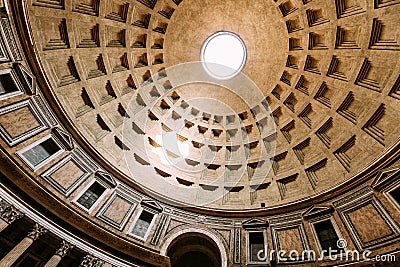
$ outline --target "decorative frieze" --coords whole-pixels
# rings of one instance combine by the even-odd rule
[[[28,233],[27,237],[30,238],[35,241],[36,240],[42,236],[44,234],[48,232],[48,230],[44,227],[36,223],[34,226],[33,230]]]
[[[10,224],[14,222],[14,221],[23,217],[25,215],[24,214],[13,206],[3,199],[0,199],[0,218],[4,220],[6,223]]]
[[[104,261],[92,255],[86,255],[82,260],[80,264],[80,267],[102,267],[105,263]]]
[[[72,244],[64,240],[62,240],[62,242],[60,246],[56,251],[55,254],[61,257],[65,257],[74,247]]]

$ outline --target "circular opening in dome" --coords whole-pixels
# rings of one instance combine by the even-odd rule
[[[238,35],[228,32],[218,32],[209,37],[204,44],[201,53],[201,59],[203,63],[203,66],[208,74],[213,77],[219,79],[230,79],[239,73],[242,69],[246,60],[246,49],[243,41]]]

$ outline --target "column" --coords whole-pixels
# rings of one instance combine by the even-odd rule
[[[45,265],[44,267],[55,267],[60,263],[61,259],[67,255],[74,247],[74,246],[67,242],[68,241],[63,240],[60,246],[56,251],[55,253]]]
[[[18,210],[13,206],[3,199],[0,198],[0,232],[4,230],[5,228],[16,220],[21,218],[24,216],[23,213]]]
[[[36,240],[42,235],[46,233],[47,231],[48,230],[36,223],[32,231],[28,233],[28,235],[9,252],[0,262],[0,266],[5,267],[10,267],[29,247]]]
[[[103,267],[104,265],[104,261],[92,255],[86,255],[82,260],[80,267]]]

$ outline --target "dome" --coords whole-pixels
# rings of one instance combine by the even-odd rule
[[[398,182],[400,71],[399,0],[354,1],[350,0],[255,0],[249,1],[147,0],[2,0],[0,76],[0,132],[3,151],[1,173],[5,182],[0,188],[1,201],[21,215],[4,225],[3,241],[8,244],[0,264],[19,266],[37,256],[44,265],[54,253],[61,258],[50,266],[72,266],[73,258],[83,266],[171,266],[186,266],[197,261],[210,266],[278,265],[285,261],[272,252],[263,259],[256,255],[264,246],[274,250],[319,251],[330,248],[372,252],[373,256],[392,253],[400,237]],[[22,241],[11,234],[33,227],[40,239],[17,257],[11,248]],[[70,246],[65,255],[50,252],[47,256],[34,250],[43,240],[53,245],[61,240]],[[321,262],[316,255],[289,260],[294,264],[320,266]],[[345,264],[346,260],[333,259],[334,264]],[[331,240],[323,240],[324,232]]]

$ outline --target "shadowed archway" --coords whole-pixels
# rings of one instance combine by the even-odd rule
[[[215,242],[210,238],[205,235],[198,233],[185,233],[174,240],[170,245],[167,250],[167,254],[170,258],[171,266],[174,267],[203,267],[201,266],[217,267],[221,266],[221,257],[220,252]]]

